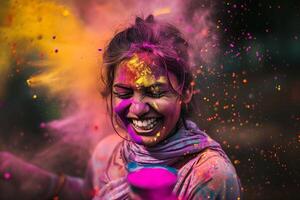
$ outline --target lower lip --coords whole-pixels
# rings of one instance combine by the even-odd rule
[[[131,125],[135,131],[138,135],[146,135],[144,136],[151,135],[155,135],[157,131],[162,124],[162,119],[160,118],[157,123],[152,129],[146,130],[140,129],[136,127],[135,127],[133,123],[131,123]]]

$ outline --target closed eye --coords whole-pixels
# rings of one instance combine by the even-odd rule
[[[164,96],[166,92],[155,93],[149,92],[151,93],[147,93],[144,95],[154,98],[160,98]]]
[[[113,94],[117,96],[118,98],[123,99],[127,99],[132,97],[133,93],[134,92],[124,92],[126,93],[122,92],[117,92],[113,91]]]
[[[152,85],[154,86],[151,86],[147,88],[146,89],[144,95],[154,98],[159,98],[164,96],[167,92],[167,91],[160,89],[162,88],[157,85]]]
[[[121,85],[118,84],[114,85],[114,87],[113,94],[115,95],[119,98],[124,99],[131,98],[133,94],[133,90],[131,88]]]

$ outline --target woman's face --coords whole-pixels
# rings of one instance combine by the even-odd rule
[[[176,126],[177,121],[179,120],[181,109],[181,101],[179,96],[172,88],[172,87],[180,93],[179,86],[176,76],[172,73],[167,73],[164,68],[157,66],[150,57],[149,53],[140,53],[138,54],[134,54],[132,58],[123,62],[118,66],[116,67],[115,76],[113,84],[113,108],[118,118],[117,120],[120,126],[124,128],[134,142],[148,146],[153,146],[166,138]]]

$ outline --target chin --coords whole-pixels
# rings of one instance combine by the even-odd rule
[[[142,139],[142,145],[147,146],[145,147],[150,147],[154,146],[160,142],[162,140],[157,139],[157,137],[149,137],[143,136]]]

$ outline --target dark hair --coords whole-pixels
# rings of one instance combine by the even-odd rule
[[[154,58],[157,59],[158,63],[168,71],[172,72],[177,78],[182,91],[180,95],[189,88],[193,78],[191,69],[188,63],[188,43],[183,37],[180,31],[173,25],[166,23],[155,21],[153,15],[149,15],[145,20],[136,16],[135,24],[115,34],[104,51],[103,58],[103,65],[102,78],[105,86],[102,92],[103,97],[107,97],[111,95],[114,78],[115,69],[121,62],[132,57],[134,53],[147,52],[153,55]],[[185,107],[182,108],[182,117],[187,114]]]

